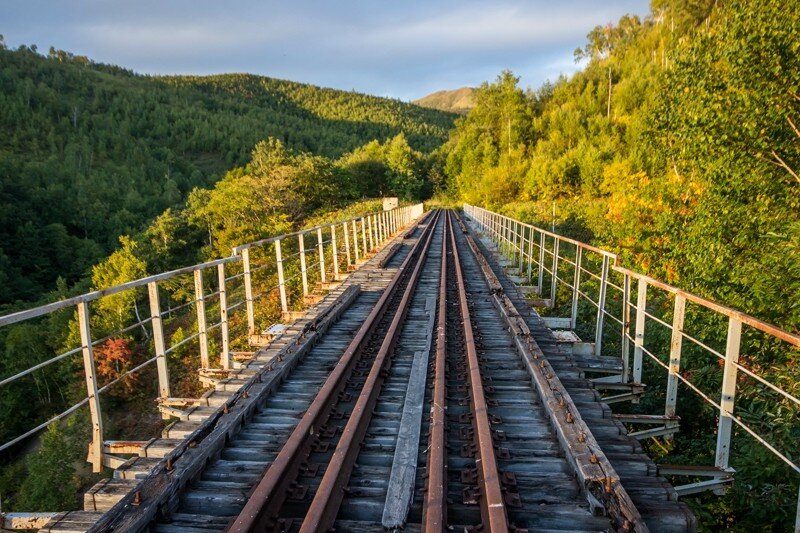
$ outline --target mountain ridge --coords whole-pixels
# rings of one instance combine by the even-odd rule
[[[463,115],[469,112],[474,106],[474,97],[475,89],[471,87],[462,87],[454,90],[442,90],[431,93],[421,98],[412,101],[412,103],[422,107],[448,112],[458,113]]]

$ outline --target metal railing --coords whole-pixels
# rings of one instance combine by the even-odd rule
[[[309,228],[297,232],[264,239],[235,247],[231,256],[154,275],[0,317],[0,328],[31,321],[59,312],[74,312],[80,339],[77,346],[8,376],[0,376],[0,395],[3,389],[54,364],[82,354],[86,396],[61,412],[48,415],[47,419],[0,445],[1,453],[88,405],[92,428],[88,459],[96,473],[109,464],[104,449],[103,415],[100,396],[124,380],[152,365],[156,366],[159,401],[168,400],[171,395],[170,370],[167,355],[196,342],[201,370],[226,371],[232,368],[233,343],[256,344],[263,328],[276,319],[291,320],[296,316],[291,312],[307,307],[313,289],[309,284],[318,281],[318,298],[330,287],[327,282],[341,279],[346,271],[355,269],[375,250],[423,214],[423,204],[415,204]],[[104,383],[99,382],[95,351],[99,345],[141,329],[141,344],[149,345],[142,361]],[[127,298],[124,305],[130,313],[135,308],[136,322],[121,326],[95,339],[92,305],[100,305],[122,295]],[[168,340],[167,321],[184,325],[194,323],[194,331],[185,338]],[[246,334],[240,340],[232,336],[233,312],[243,307],[245,312]],[[278,291],[275,310],[266,305],[256,306],[256,301]],[[139,314],[139,304],[149,307],[149,316],[142,319]],[[219,347],[219,354],[212,362],[211,345]],[[209,311],[218,315],[209,325]],[[211,336],[218,329],[219,345]]]
[[[622,416],[621,420],[648,423],[663,423],[663,427],[631,433],[639,438],[662,435],[668,438],[678,430],[677,404],[679,383],[688,388],[718,413],[714,468],[661,468],[660,473],[713,478],[677,487],[678,494],[685,495],[710,489],[720,494],[732,479],[730,464],[733,429],[738,427],[796,472],[800,473],[796,449],[781,450],[735,412],[737,393],[744,393],[739,384],[743,375],[755,382],[760,396],[770,391],[788,408],[797,409],[800,404],[798,397],[741,362],[743,327],[749,328],[748,335],[765,337],[767,342],[793,350],[800,348],[800,336],[738,311],[620,266],[616,254],[466,203],[463,209],[470,221],[494,243],[518,276],[516,283],[527,285],[542,298],[535,304],[553,309],[559,308],[559,296],[571,314],[564,318],[545,317],[545,321],[554,328],[574,330],[583,328],[594,332],[594,343],[586,343],[584,352],[601,359],[610,355],[603,343],[611,339],[621,363],[621,374],[594,379],[597,386],[630,392],[606,398],[611,401],[636,400],[645,392],[642,380],[645,357],[667,373],[663,415]],[[717,360],[722,370],[721,386],[710,392],[692,381],[688,358]],[[701,339],[687,330],[687,307],[690,303],[693,317],[720,324],[718,338]],[[663,329],[662,343],[646,342],[646,334],[654,327]],[[579,315],[580,302],[587,302],[597,313]],[[800,528],[800,489],[796,512],[796,528]],[[688,353],[683,341],[691,343],[692,351]],[[579,319],[591,316],[588,324],[582,324]],[[666,309],[659,317],[657,309]]]

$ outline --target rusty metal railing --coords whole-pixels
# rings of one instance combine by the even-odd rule
[[[545,317],[545,322],[555,329],[569,330],[584,329],[593,330],[594,343],[582,343],[583,352],[600,359],[610,356],[603,342],[619,347],[620,374],[593,379],[597,387],[624,393],[605,397],[611,403],[626,400],[637,402],[646,390],[642,380],[645,357],[667,373],[664,415],[617,415],[623,422],[660,424],[656,427],[630,434],[638,438],[661,436],[668,438],[679,430],[677,404],[679,384],[685,386],[718,412],[714,467],[687,467],[661,466],[660,474],[712,478],[675,487],[680,496],[711,490],[720,495],[732,481],[734,472],[730,465],[733,430],[736,426],[767,449],[796,473],[800,474],[796,449],[781,450],[741,417],[736,415],[735,403],[742,375],[753,380],[762,390],[771,392],[789,408],[797,409],[800,405],[798,397],[741,362],[743,327],[791,350],[800,349],[800,336],[741,312],[620,266],[616,254],[482,208],[464,204],[464,211],[471,223],[493,243],[517,276],[516,283],[526,286],[539,297],[535,305],[558,310],[560,296],[570,311],[570,317]],[[697,352],[717,359],[722,370],[722,383],[718,390],[710,392],[692,381],[683,341],[688,341]],[[695,314],[706,313],[710,322],[727,322],[722,338],[708,339],[687,331],[687,305]],[[645,341],[645,334],[653,327],[661,328],[669,338],[667,354]],[[587,315],[578,313],[582,301],[596,309],[590,324],[580,323]],[[661,316],[647,304],[654,301],[669,309]],[[798,490],[795,527],[800,529],[800,494]]]
[[[0,327],[12,326],[59,312],[75,312],[80,337],[73,348],[7,376],[0,376],[0,391],[54,364],[82,355],[86,394],[83,399],[0,445],[0,452],[7,450],[88,405],[92,427],[88,459],[97,473],[105,466],[116,467],[115,458],[104,452],[103,413],[99,396],[119,383],[151,366],[156,365],[159,402],[169,400],[171,393],[168,354],[191,347],[199,352],[200,372],[226,370],[233,368],[234,344],[258,346],[270,320],[294,321],[297,312],[312,303],[313,283],[317,283],[317,298],[330,288],[330,282],[339,280],[366,260],[367,256],[423,214],[423,204],[415,204],[305,229],[294,233],[272,237],[235,247],[231,256],[149,276],[48,304],[1,316]],[[141,330],[142,343],[149,345],[145,359],[104,383],[99,382],[95,351],[99,345],[135,331]],[[124,306],[129,313],[135,311],[136,321],[94,338],[92,305],[99,306],[125,294]],[[194,324],[194,332],[182,338],[168,339],[166,321]],[[244,307],[244,316],[238,317],[246,326],[246,334],[237,339],[232,333],[233,313]],[[257,306],[256,302],[275,292],[279,294],[276,313],[267,305]],[[141,318],[140,305],[149,308],[149,316]],[[219,347],[219,354],[212,357],[212,347]],[[209,324],[209,311],[217,315]]]

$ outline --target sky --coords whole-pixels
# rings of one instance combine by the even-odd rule
[[[503,0],[478,2],[471,0],[411,0],[399,1],[357,0],[317,1],[194,0],[3,0],[0,4],[0,32],[10,47],[35,43],[45,54],[51,45],[101,62],[116,64],[144,74],[202,74],[245,72],[408,100],[439,90],[471,86],[495,79],[503,69],[511,69],[525,86],[535,87],[581,68],[573,60],[573,50],[585,43],[585,35],[595,26],[614,22],[627,13],[647,15],[649,0]]]

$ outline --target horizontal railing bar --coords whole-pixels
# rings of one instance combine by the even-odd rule
[[[128,376],[142,369],[148,365],[151,364],[157,360],[157,356],[154,356],[133,368],[127,371],[122,375],[116,378],[98,389],[98,395],[104,392],[113,386],[121,381]]]
[[[177,312],[186,307],[188,307],[196,303],[196,300],[193,299],[186,302],[177,305],[161,312],[160,315],[162,317],[170,315]]]
[[[383,211],[376,211],[366,215],[338,221],[321,224],[310,228],[299,230],[295,232],[267,238],[240,245],[233,248],[233,254],[238,255],[242,250],[271,243],[279,239],[291,237],[295,237],[301,234],[305,235],[316,230],[329,228],[332,225],[337,225],[345,223],[350,223],[356,221],[361,221],[368,217],[382,213]],[[413,204],[409,206],[400,207],[387,211],[390,212],[398,212],[412,207],[419,204]]]
[[[201,333],[197,332],[182,340],[166,349],[164,353],[168,354],[175,350],[184,344],[198,337]]]
[[[92,341],[92,346],[96,346],[106,341],[114,338],[126,332],[149,323],[152,319],[150,316],[144,319],[119,330],[117,330],[106,336],[96,340]]]
[[[19,373],[4,379],[0,382],[0,386],[3,386],[27,375],[37,370],[75,354],[81,351],[83,347],[77,347],[48,360],[42,362]]]
[[[619,319],[608,311],[604,309],[601,311],[605,314],[604,315],[618,323],[619,325],[624,327],[624,323]]]
[[[719,358],[724,360],[725,356],[718,351],[710,347],[698,339],[690,335],[684,331],[678,332],[686,339],[703,348],[709,352],[715,355]]]
[[[729,417],[738,425],[759,442],[766,447],[798,473],[800,473],[800,467],[788,458],[767,441],[758,435],[748,426],[737,417],[725,409],[725,411]]]
[[[247,300],[242,300],[232,305],[227,308],[228,313],[229,312],[243,305],[246,301]]]
[[[772,335],[795,346],[800,347],[800,335],[794,334],[767,323],[759,319],[708,299],[687,292],[653,278],[630,270],[619,266],[614,266],[613,269],[623,274],[630,276],[635,279],[644,281],[648,284],[675,295],[679,295],[694,303],[695,303],[734,319],[738,320],[765,333]]]
[[[671,331],[673,327],[672,325],[644,310],[643,312],[646,317],[648,317],[666,327]]]
[[[60,414],[19,436],[7,442],[0,446],[0,452],[8,448],[45,428],[54,422],[59,421],[88,403],[88,398],[86,398],[81,401]]]
[[[191,273],[198,270],[214,267],[221,264],[225,264],[242,260],[237,255],[193,265],[150,276],[107,288],[90,292],[79,296],[73,297],[0,317],[0,327],[39,317],[52,312],[74,306],[82,302],[89,302],[127,290],[145,286],[150,283],[160,281],[183,274]]]
[[[781,394],[789,400],[800,406],[800,399],[781,389],[757,375],[748,369],[737,362],[732,363],[740,370],[749,376],[755,379],[770,388],[776,392]]]

